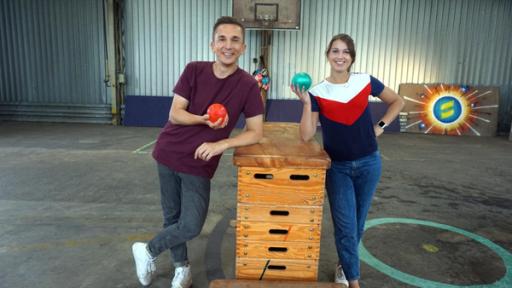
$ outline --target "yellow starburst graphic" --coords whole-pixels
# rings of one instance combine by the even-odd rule
[[[425,90],[418,99],[413,99],[405,96],[404,99],[408,101],[415,102],[420,109],[417,111],[409,111],[410,114],[418,115],[419,120],[406,126],[406,129],[413,126],[418,125],[418,128],[425,133],[456,135],[460,135],[469,130],[480,137],[480,133],[472,126],[477,121],[483,121],[489,123],[491,120],[481,117],[480,109],[491,108],[495,108],[499,105],[479,106],[479,98],[490,93],[492,91],[486,91],[482,93],[476,90],[463,85],[445,85],[441,84],[436,86],[430,86],[424,85]]]

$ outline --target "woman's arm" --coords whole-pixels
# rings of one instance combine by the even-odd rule
[[[382,121],[387,125],[388,125],[398,116],[399,112],[403,109],[404,105],[404,101],[401,96],[400,96],[388,87],[385,87],[379,97],[382,101],[388,105],[388,108],[384,115],[379,122]],[[376,124],[374,126],[375,136],[379,136],[383,133],[384,129]]]

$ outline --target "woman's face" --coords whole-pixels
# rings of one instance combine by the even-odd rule
[[[332,43],[332,45],[328,53],[328,61],[331,66],[331,70],[338,72],[348,72],[353,62],[353,60],[350,54],[350,50],[348,48],[346,43],[341,40],[337,40]]]

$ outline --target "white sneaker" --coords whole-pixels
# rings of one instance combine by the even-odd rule
[[[137,276],[139,280],[142,285],[146,286],[150,284],[152,279],[151,278],[153,273],[156,269],[155,264],[155,259],[149,253],[147,249],[147,244],[145,243],[137,242],[132,245],[132,251],[136,267]]]
[[[171,288],[188,288],[191,286],[192,282],[191,265],[186,265],[188,266],[176,267],[174,277],[171,284]]]
[[[349,283],[345,275],[341,265],[337,265],[336,267],[335,274],[335,283],[338,283],[346,285],[348,288]]]

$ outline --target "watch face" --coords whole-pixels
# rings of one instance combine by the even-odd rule
[[[386,126],[385,122],[381,121],[378,123],[378,125],[379,127],[384,128]]]

